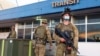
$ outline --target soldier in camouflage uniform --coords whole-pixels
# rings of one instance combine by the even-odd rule
[[[8,37],[6,38],[11,38],[15,39],[16,37],[16,35],[15,26],[12,26],[11,28],[11,32],[10,32]]]
[[[69,8],[65,9],[64,13],[62,14],[62,23],[60,23],[57,25],[56,28],[54,29],[59,28],[61,31],[64,32],[64,31],[71,31],[71,35],[72,36],[71,39],[73,39],[73,43],[74,43],[74,45],[75,47],[78,48],[78,31],[76,27],[74,24],[72,24],[70,21],[71,21],[70,9]],[[56,56],[64,56],[64,53],[66,56],[76,56],[76,51],[72,49],[71,47],[66,47],[65,43],[64,42],[65,42],[65,39],[59,36],[56,33],[54,34],[54,38],[56,40],[56,43],[57,43]],[[69,51],[68,50],[71,50],[71,52],[69,53]],[[66,51],[66,52],[65,52]],[[66,54],[65,53],[66,53]]]
[[[45,56],[45,53],[46,49],[45,51],[46,45],[46,41],[48,40],[50,44],[50,49],[52,45],[52,40],[50,31],[47,26],[47,20],[45,19],[42,20],[42,25],[39,25],[44,27],[45,30],[46,28],[46,33],[44,37],[42,39],[40,35],[42,33],[43,33],[43,30],[38,31],[40,34],[38,35],[37,36],[36,32],[39,26],[35,29],[34,34],[35,36],[36,34],[35,39],[35,56]]]

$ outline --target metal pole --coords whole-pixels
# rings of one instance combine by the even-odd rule
[[[33,38],[33,33],[34,35],[33,31],[34,33],[33,28],[33,20],[32,22],[31,33],[31,41]]]
[[[5,45],[5,40],[2,40],[2,45],[1,52],[1,56],[4,56],[4,45],[5,47],[4,43]]]
[[[26,23],[24,23],[24,28],[23,35],[23,39],[25,39],[25,35]]]
[[[18,5],[19,7],[18,1],[16,0],[17,7]]]
[[[29,41],[29,47],[28,56],[33,56],[31,55],[32,51],[32,41]]]
[[[2,4],[0,4],[0,7],[3,11],[3,7]]]

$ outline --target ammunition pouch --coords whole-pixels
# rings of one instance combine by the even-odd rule
[[[35,41],[36,39],[36,44],[41,44],[46,45],[46,40],[42,38],[36,38]]]

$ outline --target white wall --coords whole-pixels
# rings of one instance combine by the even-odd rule
[[[9,32],[3,32],[1,33],[0,34],[0,39],[7,39],[7,38],[9,34]]]
[[[77,55],[80,56],[100,56],[100,42],[79,42],[79,46],[78,44],[79,48],[80,49],[78,49],[80,53],[80,54]],[[56,51],[56,46],[57,45],[53,44],[53,47],[51,51],[49,51],[49,44],[47,44],[46,47],[46,56],[55,56],[55,51],[56,53],[55,49]]]
[[[80,53],[79,56],[100,56],[100,42],[79,42],[79,49]]]

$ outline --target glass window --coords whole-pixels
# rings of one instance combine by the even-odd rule
[[[11,31],[10,27],[2,27],[4,28],[0,28],[0,32],[7,32]]]
[[[50,23],[51,25],[50,24],[49,28],[51,31],[51,35],[53,40],[53,35],[55,27],[60,21],[60,19],[51,19]]]
[[[86,37],[85,32],[85,16],[74,16],[74,25],[75,23],[77,27],[79,32],[79,42],[85,42],[85,38],[86,40],[85,35]]]
[[[24,39],[23,38],[27,39],[31,39],[31,34],[32,22],[25,22],[23,23],[19,23],[18,26],[18,38]],[[25,24],[25,28],[24,27]],[[24,31],[25,30],[25,33]]]
[[[36,27],[40,25],[40,20],[34,20],[33,23],[33,27]]]
[[[59,22],[60,24],[60,19],[52,19],[51,22],[51,27],[50,27],[52,35],[53,35],[54,29],[55,31],[55,27]]]
[[[19,29],[23,29],[24,27],[24,23],[18,23],[18,27]]]
[[[87,41],[90,42],[100,42],[100,24],[88,24],[87,27]]]
[[[47,24],[49,28],[50,26],[50,19],[47,19],[47,23],[48,22]]]
[[[76,25],[78,29],[79,33],[79,40],[80,42],[84,42],[86,38],[85,37],[85,25]]]
[[[85,23],[85,16],[74,16],[75,20],[74,18],[74,23],[76,24]]]
[[[54,27],[59,23],[60,23],[60,19],[52,19],[51,22],[51,26]]]
[[[31,28],[26,28],[25,31],[25,39],[31,39]]]
[[[27,22],[25,26],[25,28],[31,28],[32,26],[32,22]]]
[[[94,23],[92,22],[96,23],[94,22],[100,22],[100,14],[96,14],[98,15],[89,15],[88,18],[88,23]]]
[[[20,23],[18,23],[18,37],[19,39],[23,39],[24,33],[24,23],[22,22]]]
[[[35,39],[34,34],[35,28],[32,28],[33,31],[32,32],[33,37],[32,35],[33,38],[31,39]]]
[[[24,29],[18,29],[18,37],[19,39],[23,39],[24,33]]]

